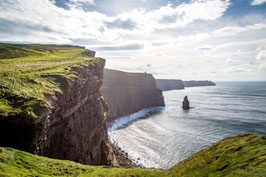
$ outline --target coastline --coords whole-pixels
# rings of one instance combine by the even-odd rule
[[[115,157],[115,164],[116,162],[115,166],[117,167],[130,168],[136,167],[143,168],[145,167],[141,164],[140,164],[134,160],[129,157],[127,152],[126,152],[120,148],[116,142],[110,142],[110,148],[112,149],[113,153],[113,154]]]
[[[166,108],[163,106],[157,106],[159,107],[155,107],[145,108],[135,113],[121,117],[117,119],[112,122],[108,123],[108,132],[111,132],[119,128],[123,128],[121,127],[126,126],[134,121],[135,121],[142,118],[146,118],[150,116],[152,114],[157,113],[161,111]]]
[[[120,147],[118,143],[111,134],[117,129],[121,129],[140,119],[144,119],[149,117],[150,115],[158,113],[164,109],[166,107],[159,106],[161,107],[152,107],[143,109],[135,113],[121,117],[110,123],[109,122],[108,129],[108,134],[110,142],[110,146],[112,150],[115,157],[116,165],[118,167],[130,168],[135,167],[144,168],[145,166],[138,162],[140,160],[138,159],[134,159],[130,158],[129,154],[121,147]]]

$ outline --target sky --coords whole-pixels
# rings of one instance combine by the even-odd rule
[[[266,81],[266,0],[137,0],[0,0],[0,42],[23,43],[63,44],[80,45],[97,52],[97,57],[106,58],[106,68],[114,69],[131,72],[144,72],[151,73],[156,78],[192,80],[235,81]]]

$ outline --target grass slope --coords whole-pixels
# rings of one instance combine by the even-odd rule
[[[140,176],[194,176],[213,176],[217,177],[222,176],[266,176],[266,135],[247,134],[237,136],[224,139],[190,157],[168,170],[141,168],[133,168],[127,169],[96,166],[88,166],[69,161],[49,159],[49,158],[42,157],[10,148],[0,148],[0,176],[61,176]]]
[[[46,95],[53,96],[57,93],[61,93],[60,83],[55,82],[55,77],[46,77],[49,75],[60,75],[69,78],[76,77],[75,73],[69,70],[70,67],[75,66],[79,66],[81,67],[97,61],[99,59],[87,57],[84,53],[89,51],[80,46],[56,45],[25,44],[10,44],[0,43],[0,116],[20,115],[24,115],[35,118],[37,117],[36,112],[40,107],[45,107],[49,106],[46,100]]]

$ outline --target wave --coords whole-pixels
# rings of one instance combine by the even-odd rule
[[[161,106],[157,107],[152,107],[143,109],[138,112],[125,116],[121,117],[117,119],[108,127],[108,131],[111,132],[128,124],[138,119],[148,117],[152,114],[158,112],[159,112],[166,108],[164,107]]]

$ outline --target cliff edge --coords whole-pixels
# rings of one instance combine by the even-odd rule
[[[156,87],[156,83],[154,78],[151,74],[141,73],[129,73],[115,70],[105,69],[104,71],[103,84],[101,88],[101,93],[104,97],[109,107],[108,116],[108,122],[112,121],[117,118],[123,116],[136,112],[147,107],[164,106],[164,99],[161,90]]]
[[[100,93],[100,88],[102,84],[103,70],[105,63],[105,59],[94,58],[95,52],[86,49],[78,46],[46,45],[2,44],[0,46],[1,55],[0,53],[0,76],[0,145],[19,149],[53,158],[71,160],[85,164],[104,165],[110,164],[110,154],[109,150],[105,114],[107,110],[107,106]]]

